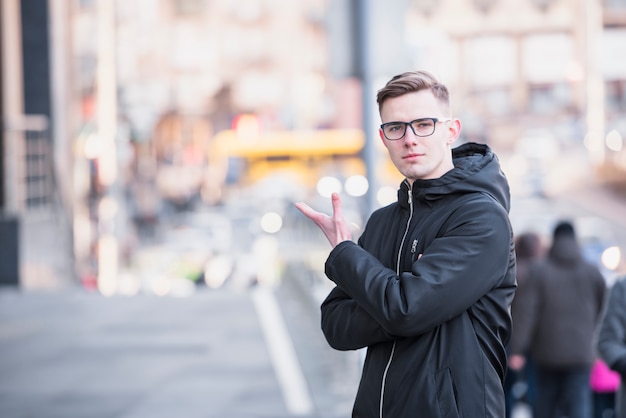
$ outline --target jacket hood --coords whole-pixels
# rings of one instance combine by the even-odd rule
[[[415,199],[430,202],[452,194],[462,194],[480,192],[489,194],[495,200],[508,212],[510,208],[510,191],[507,179],[502,171],[497,157],[490,147],[484,144],[472,143],[465,143],[452,150],[454,168],[438,179],[419,180],[413,181],[412,193]],[[404,180],[398,192],[399,202],[402,206],[406,205],[409,188],[408,182]]]
[[[559,264],[568,264],[577,263],[581,259],[582,255],[580,247],[575,237],[573,236],[558,236],[560,237],[555,237],[549,251],[549,257],[555,262]]]

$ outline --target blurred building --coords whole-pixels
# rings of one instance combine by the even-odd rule
[[[51,287],[71,283],[75,280],[72,238],[72,177],[71,150],[73,133],[71,129],[73,116],[69,89],[70,65],[69,31],[70,23],[68,2],[49,2],[45,0],[4,0],[0,5],[0,206],[0,251],[3,255],[0,264],[0,283],[30,287]]]
[[[413,68],[426,68],[436,73],[454,89],[455,109],[464,122],[463,139],[487,142],[504,151],[513,150],[518,142],[540,131],[545,138],[555,138],[563,147],[585,145],[597,167],[624,168],[624,150],[626,90],[626,53],[626,7],[623,1],[578,0],[394,0],[386,3],[352,0],[310,0],[298,2],[275,0],[247,0],[240,2],[209,0],[162,0],[158,1],[115,2],[115,65],[119,115],[139,153],[170,158],[166,172],[180,173],[198,188],[202,180],[179,167],[186,151],[208,141],[219,132],[230,128],[235,116],[249,112],[259,116],[263,130],[302,130],[324,128],[362,128],[359,56],[366,47],[375,89],[393,74]],[[81,101],[93,100],[97,61],[97,2],[93,0],[75,1],[75,51],[80,62],[77,75],[81,83]],[[365,46],[358,40],[358,26],[364,26],[371,39]],[[358,9],[370,8],[369,21],[363,21]]]
[[[254,113],[260,118],[264,129],[311,129],[327,123],[330,116],[328,95],[325,86],[327,80],[326,41],[324,30],[324,0],[309,0],[296,2],[247,0],[242,2],[193,0],[169,0],[156,2],[117,2],[116,27],[117,62],[120,112],[128,123],[140,157],[156,155],[157,172],[155,176],[159,190],[171,197],[170,184],[174,181],[180,189],[197,189],[204,179],[190,168],[206,164],[206,154],[189,162],[190,154],[207,153],[206,146],[211,137],[220,131],[231,128],[234,118],[240,113]],[[87,58],[92,51],[86,48],[80,52]],[[87,9],[83,16],[87,22],[92,16]],[[172,198],[180,202],[189,196],[181,195]],[[181,179],[188,179],[188,188],[181,184]],[[85,23],[84,28],[94,27]]]
[[[463,140],[485,141],[502,150],[512,150],[537,129],[565,146],[585,146],[602,176],[626,178],[626,58],[626,2],[619,0],[396,0],[383,2],[359,0],[66,0],[2,0],[0,12],[0,78],[2,134],[0,200],[1,226],[20,233],[1,233],[3,248],[21,248],[19,267],[24,282],[29,277],[50,277],[97,276],[104,266],[112,278],[132,240],[133,228],[156,223],[165,197],[175,207],[200,197],[212,203],[221,199],[214,180],[227,181],[225,169],[211,161],[211,142],[221,133],[231,130],[240,115],[255,115],[259,132],[299,132],[324,129],[363,129],[363,63],[367,63],[373,91],[394,74],[419,67],[433,71],[453,89],[455,113],[464,121]],[[136,221],[132,229],[126,220]]]
[[[621,58],[626,50],[626,4],[622,1],[570,0],[503,0],[443,1],[413,0],[411,4],[407,32],[415,67],[432,67],[461,94],[456,106],[464,120],[466,134],[495,144],[512,145],[529,129],[547,129],[568,140],[582,141],[589,130],[598,144],[589,144],[593,152],[603,157],[605,127],[611,126],[626,110],[625,80],[626,76],[626,60]]]

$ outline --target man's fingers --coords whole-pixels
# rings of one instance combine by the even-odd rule
[[[296,208],[302,212],[308,211],[306,210],[311,208],[306,204],[302,202],[296,202],[295,204]]]
[[[331,198],[333,209],[333,214],[332,218],[326,214],[316,211],[306,204],[302,202],[295,203],[296,208],[302,212],[306,216],[318,225],[333,247],[342,241],[351,239],[351,235],[342,213],[341,205],[341,201],[338,193],[333,193]]]
[[[336,193],[332,193],[331,200],[332,201],[333,213],[335,219],[339,219],[343,217],[342,213],[341,204],[341,200],[339,194],[335,192]]]
[[[306,216],[320,226],[322,226],[323,218],[328,217],[322,213],[315,210],[306,204],[302,202],[297,202],[299,203],[295,203],[296,208],[302,212]]]
[[[298,202],[296,203],[295,204],[296,208],[302,212],[305,215],[310,218],[312,217],[315,212],[311,207],[306,204],[302,202]]]

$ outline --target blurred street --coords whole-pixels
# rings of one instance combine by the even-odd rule
[[[584,257],[599,266],[609,288],[626,270],[626,4],[619,1],[436,2],[391,0],[384,2],[247,0],[243,2],[198,0],[138,1],[104,0],[1,0],[0,11],[0,418],[319,417],[349,417],[359,381],[363,352],[339,352],[329,348],[320,329],[320,304],[333,285],[322,272],[330,247],[324,235],[293,206],[300,201],[331,214],[330,193],[340,192],[343,212],[357,240],[371,211],[397,200],[398,170],[388,156],[386,138],[379,142],[376,92],[393,74],[426,69],[444,84],[454,99],[446,113],[463,123],[458,141],[487,143],[496,153],[512,190],[511,220],[515,234],[536,231],[547,244],[556,221],[568,220],[575,224]],[[513,418],[530,418],[522,404]]]
[[[254,302],[260,297],[266,305],[268,294],[261,289],[242,291],[225,288],[217,290],[203,289],[186,298],[161,298],[153,296],[140,296],[132,298],[107,298],[77,289],[50,293],[22,293],[6,290],[0,293],[0,416],[16,418],[25,417],[189,417],[344,417],[349,415],[359,367],[355,355],[344,355],[328,348],[319,329],[314,307],[301,294],[288,283],[276,291],[289,332],[289,339],[298,351],[298,361],[293,364],[287,361],[289,351],[280,346],[277,353],[269,352],[262,326],[277,327],[276,323],[263,324]],[[281,382],[272,361],[274,355],[282,356],[284,365],[291,367]],[[291,385],[297,384],[299,373],[305,377],[305,386],[299,390]]]
[[[328,348],[319,327],[319,303],[331,285],[320,273],[328,243],[287,206],[283,214],[285,226],[278,236],[279,251],[284,257],[280,280],[272,284],[230,279],[213,288],[200,283],[189,289],[162,296],[143,290],[132,296],[107,297],[72,285],[60,286],[53,290],[28,291],[6,288],[0,294],[0,417],[117,417],[132,418],[155,417],[349,417],[360,371],[360,352],[341,353]],[[592,230],[605,245],[614,244],[624,246],[626,202],[603,188],[544,198],[515,197],[511,217],[516,230],[533,229],[546,233],[556,217],[569,217],[582,226],[589,222]],[[221,220],[226,216],[233,222],[232,239],[245,255],[246,248],[242,244],[259,232],[244,222],[245,199],[241,198],[222,209]],[[520,407],[515,416],[519,418],[530,416]],[[582,229],[584,239],[593,237]]]

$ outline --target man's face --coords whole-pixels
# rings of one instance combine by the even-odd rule
[[[431,136],[417,137],[408,125],[404,137],[393,141],[387,140],[381,129],[379,133],[382,141],[388,152],[393,163],[403,176],[412,184],[415,179],[432,179],[440,177],[453,168],[451,152],[451,145],[459,136],[461,127],[460,121],[454,119],[449,121],[436,123],[434,132]],[[409,122],[422,118],[437,118],[442,120],[448,117],[444,112],[444,107],[428,89],[385,100],[381,110],[381,117],[382,123],[393,122]]]

